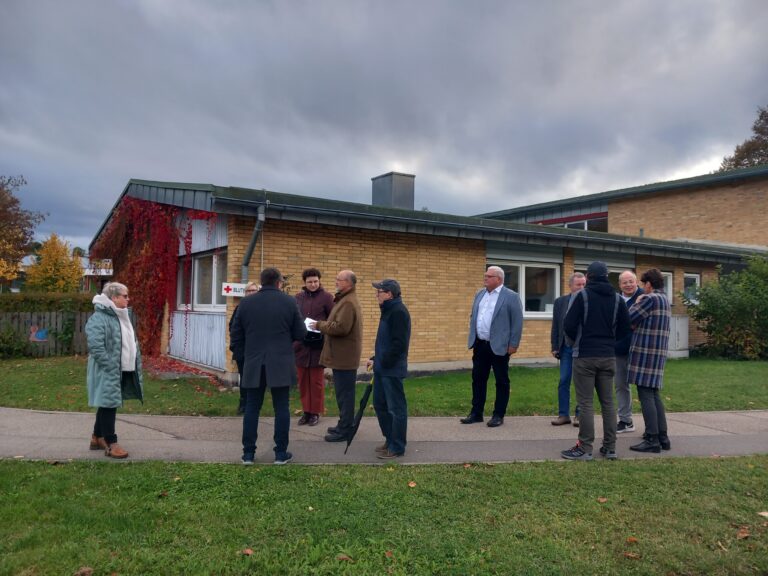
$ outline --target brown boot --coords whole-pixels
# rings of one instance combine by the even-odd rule
[[[107,446],[105,440],[101,437],[97,437],[96,435],[92,435],[90,442],[90,447],[89,445],[90,450],[106,450]]]
[[[116,443],[113,443],[106,446],[105,455],[108,457],[118,459],[123,459],[128,457],[129,453],[123,449]]]

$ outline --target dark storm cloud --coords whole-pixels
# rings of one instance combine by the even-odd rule
[[[468,214],[707,172],[747,136],[758,106],[768,104],[768,7],[762,0],[647,2],[335,2],[51,1],[5,0],[0,11],[0,174],[24,174],[30,182],[21,195],[25,207],[51,213],[40,232],[56,232],[86,246],[130,177],[234,185],[365,202],[370,200],[370,177],[393,169],[416,173],[416,204],[437,211]]]

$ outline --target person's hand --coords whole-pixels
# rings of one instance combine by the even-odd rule
[[[516,353],[518,349],[518,347],[509,347],[508,350],[508,354],[512,355]]]
[[[647,295],[646,294],[642,294],[638,296],[635,302],[635,303],[639,303],[644,299],[645,299]]]
[[[558,360],[560,357],[560,355],[559,350],[553,350],[552,353],[553,357],[557,358]]]
[[[317,321],[313,321],[308,323],[308,327],[312,330],[316,330],[317,328]]]
[[[373,361],[372,359],[368,359],[366,365],[366,369],[367,371],[371,371],[373,367]]]

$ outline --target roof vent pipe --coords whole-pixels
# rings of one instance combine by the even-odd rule
[[[415,175],[396,172],[390,172],[373,178],[372,179],[372,205],[404,209],[409,210],[414,210],[414,187]]]
[[[241,267],[241,283],[246,284],[248,281],[248,268],[254,250],[262,231],[266,217],[265,214],[265,205],[259,205],[258,208],[257,218],[250,242],[245,253]]]

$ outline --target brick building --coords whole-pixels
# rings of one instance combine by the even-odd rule
[[[349,267],[358,275],[358,291],[364,312],[364,354],[372,350],[379,313],[371,282],[386,277],[398,278],[413,319],[410,368],[468,366],[471,358],[466,343],[472,297],[482,285],[483,271],[491,263],[505,268],[507,285],[521,294],[525,307],[523,339],[515,361],[551,361],[549,335],[553,300],[566,291],[567,277],[574,271],[584,271],[592,260],[604,260],[612,270],[660,268],[670,280],[674,317],[672,353],[687,354],[690,332],[687,316],[677,294],[691,277],[702,283],[716,277],[717,265],[734,266],[755,252],[754,247],[653,238],[646,235],[615,234],[568,226],[547,226],[509,220],[510,211],[477,217],[464,217],[413,210],[413,176],[391,172],[373,179],[373,206],[251,189],[130,180],[117,203],[129,196],[191,210],[206,210],[217,214],[213,231],[198,221],[193,228],[191,278],[179,278],[178,301],[169,303],[167,329],[163,331],[161,348],[173,356],[220,371],[226,378],[236,371],[228,351],[227,323],[238,301],[221,293],[221,283],[254,281],[263,267],[275,266],[291,278],[291,293],[300,290],[302,269],[311,266],[321,269],[325,286],[332,287],[336,271]],[[191,302],[184,302],[185,283],[192,283]],[[615,211],[612,203],[604,204],[609,224]],[[765,201],[765,187],[754,193]],[[103,232],[110,215],[93,241]],[[636,201],[629,194],[622,202]]]

